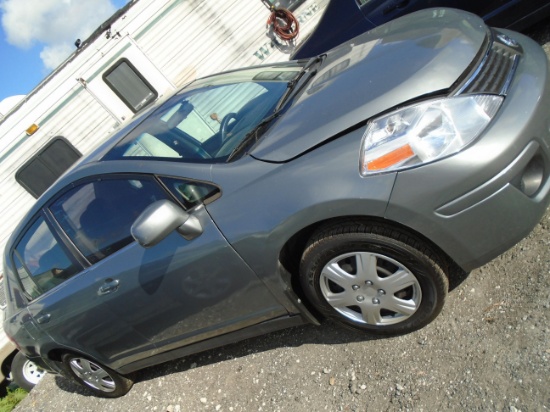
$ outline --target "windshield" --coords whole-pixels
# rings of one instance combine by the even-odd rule
[[[227,73],[198,80],[162,105],[134,129],[108,153],[105,159],[135,158],[140,159],[162,158],[190,162],[217,162],[227,160],[239,143],[265,119],[272,115],[285,92],[290,81],[298,75],[302,67],[293,63],[292,65],[256,68]]]

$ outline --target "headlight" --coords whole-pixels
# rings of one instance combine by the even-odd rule
[[[457,152],[474,140],[487,126],[498,110],[503,100],[502,96],[486,95],[471,95],[433,100],[401,109],[375,119],[371,121],[363,137],[360,160],[360,171],[363,176],[374,173],[404,169],[433,161]]]

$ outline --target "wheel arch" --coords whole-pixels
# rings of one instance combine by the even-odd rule
[[[449,255],[428,238],[412,229],[396,222],[382,218],[373,216],[341,216],[319,221],[309,225],[301,229],[288,239],[281,249],[279,256],[279,260],[281,264],[290,275],[290,279],[285,280],[296,294],[307,303],[299,281],[299,266],[300,260],[306,248],[307,243],[314,233],[321,230],[326,230],[332,227],[344,224],[355,223],[358,225],[363,225],[372,226],[374,233],[384,227],[417,238],[428,246],[433,251],[434,255],[442,258],[440,263],[446,268],[446,272],[449,278],[449,284],[451,290],[464,279],[466,274]]]
[[[71,348],[61,347],[56,346],[46,351],[46,359],[49,366],[53,368],[57,372],[63,375],[69,377],[68,372],[63,362],[63,356],[66,354],[70,354],[76,356],[80,356],[92,359],[94,358],[84,352],[79,351]],[[105,364],[100,361],[96,361],[103,365]],[[110,368],[110,365],[105,365],[106,366]]]
[[[77,351],[60,348],[56,348],[50,350],[47,355],[48,359],[55,362],[61,362],[62,358],[62,356],[66,353],[81,354]]]

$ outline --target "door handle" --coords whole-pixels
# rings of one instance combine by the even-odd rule
[[[51,318],[51,314],[47,313],[49,314],[44,314],[34,318],[38,324],[44,324],[49,322]]]
[[[104,295],[117,291],[119,286],[119,280],[115,279],[107,279],[103,285],[98,289],[98,295]]]

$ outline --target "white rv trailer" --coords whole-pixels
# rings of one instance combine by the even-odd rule
[[[71,56],[7,114],[0,121],[0,247],[2,251],[9,235],[40,193],[78,157],[89,152],[110,136],[115,129],[127,122],[143,107],[166,98],[192,79],[216,72],[234,68],[271,62],[288,60],[288,55],[281,51],[286,45],[272,42],[266,35],[266,21],[271,13],[260,0],[133,0],[96,30],[90,38],[79,44]],[[299,6],[293,11],[300,23],[300,35],[303,39],[314,28],[329,0],[299,0],[294,3]]]

